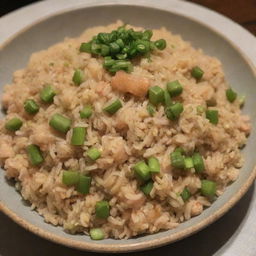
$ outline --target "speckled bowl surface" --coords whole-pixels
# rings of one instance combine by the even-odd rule
[[[215,56],[222,61],[227,80],[238,91],[246,94],[247,98],[244,112],[251,116],[253,129],[246,146],[243,150],[245,161],[238,180],[228,187],[225,193],[200,215],[180,225],[175,229],[154,234],[126,240],[119,240],[107,239],[100,241],[92,241],[89,237],[82,235],[72,235],[65,233],[61,227],[55,227],[44,222],[42,217],[28,207],[23,201],[12,185],[4,177],[4,171],[0,170],[0,209],[23,227],[49,240],[68,246],[87,250],[103,252],[124,252],[148,249],[167,244],[183,238],[196,232],[208,225],[220,217],[236,203],[248,189],[254,180],[256,173],[255,143],[256,103],[255,99],[256,91],[255,66],[256,62],[256,48],[251,46],[256,44],[255,38],[239,26],[226,18],[209,10],[190,3],[174,0],[132,0],[128,1],[114,0],[78,0],[74,1],[66,0],[52,0],[38,3],[22,9],[0,19],[0,79],[1,91],[4,84],[10,82],[14,71],[25,66],[32,53],[46,48],[55,43],[63,40],[66,36],[71,37],[78,36],[83,30],[92,26],[102,25],[114,22],[121,18],[124,22],[148,28],[158,28],[163,26],[175,33],[179,34],[186,40],[190,41],[194,47],[202,48],[206,54]]]

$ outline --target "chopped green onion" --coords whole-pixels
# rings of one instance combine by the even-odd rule
[[[144,161],[141,161],[137,163],[133,166],[133,169],[135,173],[135,174],[138,178],[144,180],[142,181],[146,181],[150,179],[151,178],[151,174],[150,170],[148,166]]]
[[[91,177],[89,177],[85,175],[80,175],[79,178],[79,180],[77,184],[76,185],[76,189],[79,193],[84,194],[88,194],[89,192],[89,191],[91,184]]]
[[[129,60],[133,58],[138,56],[149,57],[151,51],[157,49],[162,50],[166,48],[166,42],[164,39],[160,39],[154,42],[150,41],[153,34],[152,30],[136,31],[123,27],[108,33],[101,32],[94,36],[93,36],[92,40],[86,43],[82,43],[80,46],[80,52],[85,52],[105,57],[110,57],[110,59],[104,59],[103,66],[111,73],[115,73],[120,70],[123,70],[127,72],[132,72],[133,68],[132,64]]]
[[[171,110],[171,106],[169,106],[165,108],[165,115],[166,115],[168,119],[173,120],[175,120],[175,116],[173,114]]]
[[[46,103],[52,103],[53,101],[53,99],[56,94],[54,90],[51,85],[48,85],[46,86],[41,90],[40,95],[41,100]]]
[[[128,54],[129,52],[129,47],[127,46],[122,49],[122,53]]]
[[[232,88],[230,88],[226,90],[226,97],[228,101],[232,103],[233,102],[235,101],[237,97],[237,93],[235,91],[234,92]]]
[[[118,60],[115,61],[115,62],[109,69],[110,72],[114,73],[120,70],[124,70],[128,72],[131,72],[132,70],[132,66],[130,61]]]
[[[71,186],[76,185],[79,181],[80,176],[79,172],[75,171],[71,171],[71,170],[68,171],[64,170],[62,176],[62,183],[66,185],[67,186]]]
[[[94,147],[90,148],[87,152],[87,155],[91,160],[96,161],[99,157],[100,159],[101,153],[97,148],[92,148]]]
[[[92,240],[100,240],[104,239],[105,236],[103,231],[101,230],[103,229],[97,228],[93,228],[91,229],[90,230],[90,236]]]
[[[148,160],[148,165],[151,173],[159,173],[160,171],[160,164],[159,160],[155,157],[150,157]]]
[[[200,67],[196,66],[193,68],[192,67],[191,73],[192,77],[193,77],[198,80],[199,80],[203,77],[204,73],[204,72]]]
[[[173,151],[178,152],[180,152],[183,156],[185,154],[185,150],[183,148],[179,147],[178,147]]]
[[[199,153],[194,153],[192,157],[194,167],[196,172],[199,173],[203,172],[205,168],[204,163],[204,161],[202,157]]]
[[[184,161],[185,163],[185,169],[190,169],[194,167],[193,159],[190,157],[185,157]]]
[[[138,52],[142,54],[149,53],[150,49],[150,43],[148,41],[144,40],[139,40],[138,39],[136,48]],[[138,47],[139,46],[141,47]]]
[[[85,78],[84,72],[80,69],[76,69],[73,75],[72,79],[75,85],[79,85],[84,82]]]
[[[208,180],[202,180],[201,183],[201,194],[208,197],[213,197],[215,195],[216,191],[216,183],[212,181]]]
[[[147,108],[147,110],[150,116],[154,116],[154,115],[156,111],[154,105],[153,105],[150,103],[148,103]]]
[[[173,120],[177,120],[182,112],[183,112],[183,105],[180,103],[178,102],[174,104],[165,108],[165,113],[168,119]]]
[[[108,44],[110,41],[110,37],[108,33],[99,33],[97,36],[97,38],[100,42],[104,44]]]
[[[5,128],[10,131],[16,131],[20,129],[23,124],[23,122],[21,121],[22,120],[16,117],[13,118],[9,120],[5,123]]]
[[[177,168],[184,169],[185,165],[184,157],[183,156],[180,152],[175,151],[173,152],[172,152],[170,156],[171,158],[171,164],[172,166]]]
[[[128,53],[130,58],[131,58],[135,57],[138,53],[136,49],[136,48],[131,47]]]
[[[153,181],[150,181],[140,187],[140,189],[145,195],[149,195],[153,187]]]
[[[164,90],[164,103],[166,107],[173,105],[173,102],[172,101],[169,93],[168,90]]]
[[[166,48],[166,40],[162,39],[160,39],[154,42],[154,43],[156,47],[160,50],[162,50]]]
[[[142,53],[146,53],[147,51],[146,46],[143,44],[137,44],[136,48],[138,52]]]
[[[141,39],[143,35],[143,33],[139,31],[133,31],[132,36],[134,39]]]
[[[125,45],[122,39],[120,38],[116,40],[115,43],[118,44],[118,45],[121,49],[124,48]]]
[[[127,53],[119,53],[121,54],[116,54],[116,58],[119,60],[125,60],[127,57]]]
[[[103,66],[106,68],[109,68],[115,64],[115,60],[113,59],[109,56],[108,56],[104,58]]]
[[[182,198],[184,202],[188,200],[191,196],[191,194],[189,190],[185,187],[180,195],[181,195]]]
[[[203,106],[200,105],[196,107],[198,108],[196,109],[197,111],[198,116],[199,115],[203,114],[206,110],[207,109]]]
[[[40,150],[40,148],[36,145],[32,144],[28,146],[27,147],[27,151],[28,157],[32,165],[38,165],[42,163],[43,163],[44,159]]]
[[[50,120],[49,125],[56,130],[60,132],[65,133],[70,129],[71,125],[71,121],[70,119],[59,114],[54,114]]]
[[[154,86],[149,88],[149,99],[150,103],[151,103],[155,105],[164,101],[164,90],[160,87],[158,86]]]
[[[122,104],[120,100],[118,99],[114,101],[103,109],[104,111],[111,115],[115,114],[122,106]]]
[[[73,130],[71,140],[71,144],[74,145],[79,146],[83,145],[85,140],[86,134],[86,128],[84,127],[74,127]]]
[[[91,53],[94,54],[98,55],[101,54],[101,45],[96,43],[92,43],[91,46]]]
[[[84,52],[91,53],[91,43],[82,43],[79,50],[81,51],[79,52]]]
[[[171,110],[176,120],[177,119],[178,119],[180,115],[183,111],[183,105],[180,103],[178,102],[176,103],[171,106],[170,107]]]
[[[109,41],[112,42],[116,40],[117,38],[117,31],[113,30],[109,35]]]
[[[153,34],[152,30],[145,30],[143,33],[142,39],[145,40],[150,40]]]
[[[110,52],[110,47],[107,45],[102,44],[101,47],[101,55],[104,56],[108,56]]]
[[[183,89],[182,85],[180,84],[178,80],[176,80],[172,82],[168,82],[167,85],[167,89],[172,97],[174,97],[180,95],[182,93]]]
[[[36,114],[39,110],[39,106],[33,99],[29,99],[25,101],[24,104],[24,108],[27,113],[32,114]]]
[[[92,107],[88,105],[86,106],[82,107],[84,108],[78,113],[80,113],[80,117],[83,118],[90,118],[93,112],[92,109]]]
[[[95,208],[96,217],[98,218],[105,219],[109,217],[110,213],[110,207],[108,202],[103,200],[98,202],[97,201]]]
[[[129,31],[124,31],[120,33],[119,34],[119,38],[123,40],[126,44],[130,41],[131,37],[128,32]]]
[[[115,42],[113,42],[109,44],[110,48],[110,50],[111,54],[115,54],[120,52],[120,46]]]
[[[219,124],[218,123],[218,111],[216,110],[206,110],[206,117],[210,122],[211,123],[215,125]]]

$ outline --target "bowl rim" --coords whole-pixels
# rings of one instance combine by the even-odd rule
[[[244,29],[229,19],[217,13],[199,5],[191,3],[176,0],[172,0],[173,3],[178,3],[178,7],[176,5],[166,8],[163,3],[169,0],[160,0],[156,2],[152,2],[155,0],[149,0],[146,2],[143,0],[130,0],[129,3],[123,3],[122,0],[103,0],[99,1],[87,0],[77,0],[77,3],[71,6],[63,3],[68,2],[65,0],[56,0],[54,2],[59,2],[56,10],[49,14],[49,11],[43,10],[41,18],[36,18],[36,17],[23,27],[9,34],[0,45],[0,51],[16,37],[38,24],[54,16],[62,14],[82,8],[116,5],[123,6],[135,6],[146,7],[160,10],[164,10],[187,18],[202,25],[221,37],[231,45],[241,56],[249,66],[255,77],[256,77],[256,70],[254,62],[256,63],[256,51],[253,57],[245,53],[245,45],[241,41],[237,43],[226,34],[218,27],[194,17],[185,12],[183,13],[177,12],[177,8],[181,8],[187,5],[192,8],[205,14],[211,13],[211,18],[216,20],[221,18],[225,23],[225,30],[227,30],[227,25],[239,31],[250,38],[250,42],[256,41],[252,35]],[[148,241],[136,242],[129,244],[122,243],[117,245],[115,244],[106,244],[94,243],[83,241],[78,241],[60,236],[37,226],[23,219],[10,209],[0,200],[0,210],[22,227],[37,235],[50,241],[70,247],[88,251],[101,252],[111,252],[115,253],[136,251],[150,249],[165,245],[182,239],[193,234],[209,225],[218,219],[236,204],[247,191],[252,184],[256,177],[256,167],[254,167],[246,181],[232,197],[230,200],[223,205],[211,215],[192,226],[175,233],[157,239],[153,239]],[[9,14],[0,19],[0,28],[3,23],[4,19],[11,17],[12,19],[26,10],[31,9],[39,9],[42,4],[53,2],[53,0],[47,0],[47,1],[36,3],[20,9]]]

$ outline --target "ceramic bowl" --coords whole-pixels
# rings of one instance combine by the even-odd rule
[[[21,197],[4,177],[4,171],[0,170],[0,209],[15,221],[27,229],[42,237],[64,245],[81,249],[102,252],[123,252],[148,249],[167,244],[183,238],[196,232],[213,222],[226,212],[242,197],[254,180],[256,173],[254,168],[256,161],[254,154],[256,137],[255,133],[256,111],[256,103],[255,98],[256,92],[254,67],[252,62],[256,60],[256,54],[249,51],[250,43],[255,45],[255,39],[247,32],[229,20],[211,11],[192,4],[181,1],[130,0],[128,5],[120,0],[113,1],[109,0],[94,1],[90,0],[85,1],[81,0],[73,1],[60,0],[56,1],[46,1],[33,5],[0,19],[0,62],[1,92],[3,85],[11,81],[13,72],[18,69],[24,67],[32,53],[46,48],[55,43],[61,41],[66,37],[74,37],[79,35],[83,30],[92,26],[102,25],[114,22],[121,18],[124,22],[148,28],[159,28],[163,26],[191,42],[194,47],[202,48],[206,54],[215,56],[222,61],[227,80],[239,92],[245,93],[247,97],[245,106],[243,111],[251,116],[253,129],[246,146],[243,150],[245,162],[238,179],[207,209],[200,215],[189,220],[172,230],[160,232],[126,240],[119,240],[107,239],[100,241],[93,241],[86,235],[72,235],[65,233],[61,227],[56,227],[44,222],[43,218],[33,211],[22,201]],[[245,56],[250,54],[251,60]]]

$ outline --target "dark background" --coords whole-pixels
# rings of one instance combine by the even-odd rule
[[[218,12],[232,19],[247,29],[256,36],[256,0],[190,0],[188,1],[202,5]],[[0,0],[0,16],[1,16],[11,11],[37,1],[33,0]],[[130,0],[123,0],[128,2]],[[74,1],[76,0],[69,0]]]
[[[194,255],[199,256],[221,255],[225,252],[225,255],[230,255],[227,251],[231,241],[235,242],[235,237],[248,217],[250,209],[252,210],[252,203],[255,190],[254,185],[251,188],[238,204],[223,217],[209,227],[198,233],[188,238],[170,245],[143,253],[127,254],[122,254],[125,256],[131,255],[138,256],[169,255],[190,256]],[[16,224],[0,212],[0,256],[24,256],[29,255],[43,256],[47,255],[62,256],[68,255],[83,256],[106,256],[106,254],[96,254],[88,252],[80,252],[76,250],[70,249],[63,246],[51,243],[32,234]],[[193,0],[189,2],[194,2],[200,4],[225,15],[232,19],[247,29],[256,36],[256,0]],[[0,0],[0,16],[18,8],[37,1],[33,0]],[[243,255],[246,256],[255,256],[253,255]],[[128,2],[130,0],[123,0]]]

